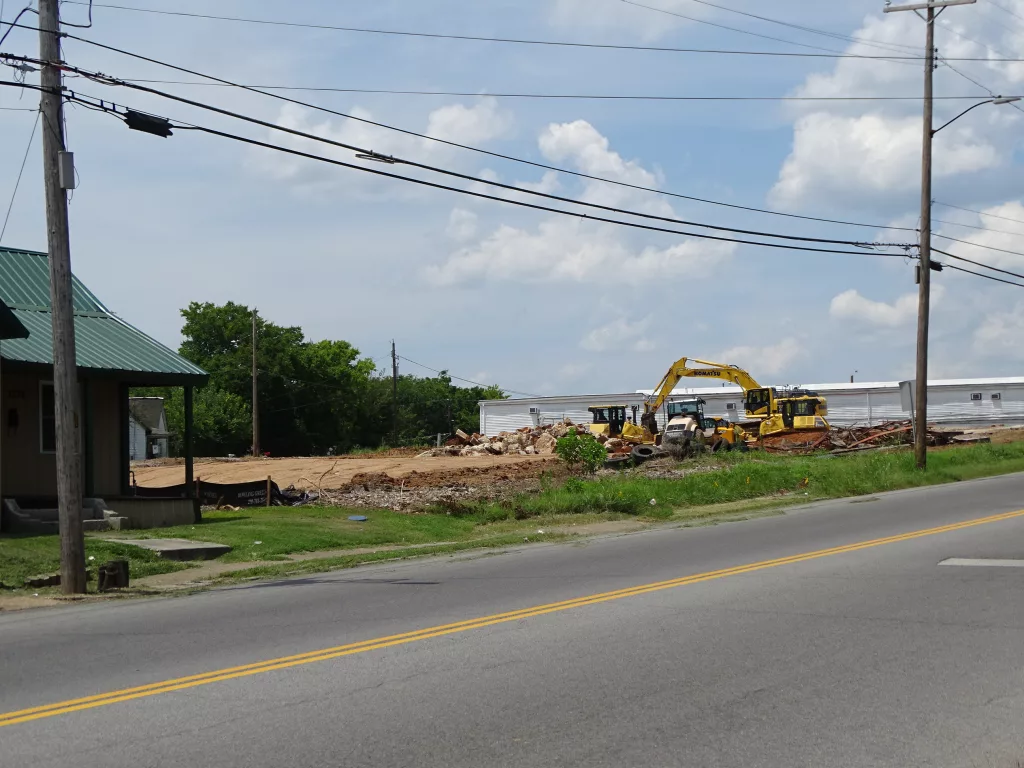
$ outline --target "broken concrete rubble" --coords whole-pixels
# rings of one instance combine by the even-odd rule
[[[590,432],[585,425],[576,425],[569,418],[556,423],[533,427],[522,427],[512,431],[503,431],[491,438],[475,433],[471,435],[461,430],[457,430],[454,436],[446,442],[444,446],[422,453],[419,457],[436,456],[525,455],[554,455],[557,440],[572,432],[584,434]],[[613,448],[628,450],[631,446],[620,441]],[[605,442],[605,438],[600,437],[601,442]]]

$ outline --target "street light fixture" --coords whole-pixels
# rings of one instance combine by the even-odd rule
[[[1001,105],[1008,104],[1020,101],[1022,97],[1017,96],[1011,97],[1006,97],[998,96],[993,98],[979,102],[969,107],[947,122],[938,128],[932,130],[933,136],[946,127],[977,107],[988,104]]]

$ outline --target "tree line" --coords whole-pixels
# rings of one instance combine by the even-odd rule
[[[457,387],[445,370],[432,378],[401,374],[397,383],[397,435],[393,424],[393,384],[390,368],[382,369],[346,341],[307,341],[301,328],[276,325],[256,315],[256,335],[260,450],[276,456],[321,455],[393,445],[432,444],[439,433],[447,437],[458,428],[470,432],[479,431],[478,400],[507,398],[498,386]],[[179,354],[210,373],[210,384],[196,391],[194,399],[194,449],[197,456],[243,455],[250,452],[252,443],[252,309],[232,302],[223,305],[193,302],[181,312],[184,322]],[[144,388],[132,394],[164,397],[173,453],[181,455],[184,429],[184,405],[182,388]]]

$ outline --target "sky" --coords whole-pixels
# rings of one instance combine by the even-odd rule
[[[140,92],[69,76],[68,89],[150,113],[378,170],[572,211],[569,217],[394,180],[180,128],[168,139],[129,130],[110,116],[75,105],[66,109],[67,136],[79,179],[69,206],[73,270],[113,311],[172,348],[180,344],[181,309],[193,301],[246,303],[272,323],[301,326],[310,339],[345,339],[385,369],[394,338],[404,374],[433,375],[419,364],[522,394],[606,393],[651,388],[682,355],[739,365],[767,384],[895,380],[913,377],[917,294],[913,262],[849,245],[858,255],[804,253],[630,228],[589,220],[583,213],[712,235],[716,231],[614,214],[530,196],[527,189],[645,214],[747,230],[870,243],[915,243],[919,215],[923,68],[920,62],[853,58],[737,55],[534,45],[390,35],[160,15],[99,5],[81,37],[242,84],[315,88],[459,92],[470,96],[405,95],[320,91],[276,91],[309,104],[422,134],[426,139],[229,87],[149,82],[150,87],[316,136],[464,174],[469,180],[355,158],[353,152]],[[913,12],[883,14],[881,0],[829,2],[726,0],[642,0],[645,7],[620,0],[291,0],[177,0],[125,0],[117,5],[326,26],[647,47],[921,56],[926,26]],[[937,248],[1006,270],[1024,272],[1024,243],[1024,113],[1020,105],[981,105],[935,136],[934,225]],[[1024,291],[947,269],[934,274],[930,378],[1024,375]],[[935,83],[936,101],[936,126],[991,95],[1024,95],[1024,63],[993,60],[1024,57],[1024,0],[983,0],[944,11],[935,32],[940,57],[982,59],[938,66]],[[35,91],[0,88],[0,213],[6,212],[35,121]],[[37,131],[2,245],[45,251],[46,233]],[[128,80],[199,81],[198,77],[69,39],[63,51],[68,64]],[[858,227],[742,210],[604,183],[451,146],[435,139],[637,186],[772,212],[869,224]],[[506,94],[811,97],[817,101],[683,101],[507,98]],[[35,34],[15,28],[2,51],[35,56]],[[66,2],[63,20],[86,24],[84,5]],[[10,21],[23,4],[5,0],[2,19]],[[508,184],[524,192],[488,187],[480,179]]]

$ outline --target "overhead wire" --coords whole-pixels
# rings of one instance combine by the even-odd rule
[[[634,211],[575,199],[511,185],[418,162],[404,158],[380,155],[367,148],[331,139],[273,123],[232,111],[108,76],[66,65],[65,69],[105,85],[121,85],[145,93],[151,94],[309,140],[334,146],[360,154],[369,159],[384,161],[389,164],[401,164],[427,171],[457,178],[477,184],[484,184],[520,194],[530,195],[573,205],[641,218],[740,234],[804,242],[827,243],[869,248],[884,247],[910,247],[908,243],[871,243],[841,239],[809,237],[735,228]]]
[[[664,196],[739,210],[815,222],[884,230],[916,232],[914,228],[858,222],[788,213],[713,200],[602,177],[492,151],[383,123],[238,83],[132,52],[86,39],[76,35],[67,35],[81,42],[144,61],[285,102],[399,133],[488,156],[571,176]]]
[[[980,216],[999,219],[1020,224],[1024,224],[1024,220],[1004,216],[955,205],[937,201],[933,201],[933,205],[937,205],[976,214]]]
[[[224,138],[276,151],[374,175],[474,197],[586,220],[643,230],[708,240],[758,246],[783,250],[828,254],[904,258],[902,254],[862,249],[858,251],[820,248],[738,239],[685,231],[581,213],[493,195],[384,171],[341,161],[203,126],[178,121],[174,128],[199,131]],[[94,104],[93,107],[116,115],[123,120],[123,116],[116,112],[116,105],[106,102],[109,106],[105,108]],[[73,100],[81,100],[82,96],[71,93],[65,97]],[[909,248],[912,244],[900,244],[892,247]],[[872,247],[881,247],[874,243]]]
[[[896,51],[917,50],[910,46],[896,43],[884,43],[857,37],[801,25],[755,14],[704,0],[689,0],[695,3],[743,16],[801,31],[824,36],[839,40],[867,45],[884,50]],[[666,13],[674,13],[664,9],[641,5],[630,0],[620,0],[622,2]],[[736,31],[747,32],[744,30],[734,30]]]
[[[36,109],[36,115],[30,136],[16,180],[4,221],[2,228],[0,228],[0,243],[2,241],[8,225],[26,164],[38,127],[41,112]]]
[[[933,217],[932,222],[963,227],[983,231],[1002,234],[1014,235],[1024,237],[1024,232],[1012,232],[1007,230],[995,229],[987,227],[939,219]]]
[[[995,0],[988,0],[987,5],[992,6],[1017,19],[1020,21],[1024,22],[1024,17],[1009,9],[1004,6],[1000,3]]]
[[[354,32],[428,38],[565,47],[681,53],[768,57],[841,59],[860,59],[867,60],[908,62],[925,61],[922,55],[874,55],[824,52],[814,53],[779,51],[759,51],[709,48],[694,48],[555,41],[445,34],[306,24],[278,21],[271,22],[235,17],[222,17],[166,11],[159,12],[168,15],[186,15],[204,18],[271,24],[277,26],[291,26]],[[955,61],[1002,62],[1024,62],[1024,58],[993,59],[989,57],[956,57]],[[36,27],[13,25],[21,28],[39,31]],[[151,12],[146,9],[122,8],[126,10],[137,10]],[[62,35],[76,39],[69,32]],[[70,3],[75,0],[63,0]]]
[[[947,263],[945,264],[945,268],[951,269],[987,279],[1014,286],[1024,288],[1024,284],[985,274]]]
[[[932,236],[958,243],[1003,253],[1016,256],[1024,257],[1024,253],[1000,248],[956,238],[946,235],[936,233],[932,233]]]
[[[753,101],[776,102],[828,102],[923,101],[923,95],[891,96],[831,96],[827,97],[801,96],[732,96],[613,94],[572,94],[513,92],[462,91],[356,88],[252,84],[243,84],[247,88],[255,88],[268,90],[389,95],[441,96],[452,97],[558,100],[606,100],[748,102]],[[180,85],[207,87],[239,87],[232,84],[194,80],[174,80],[126,77],[120,79],[130,83]],[[935,101],[961,101],[977,99],[977,95],[934,96]]]
[[[936,252],[944,255],[950,258],[968,263],[1011,276],[1024,279],[1024,274],[1014,272],[973,260],[947,252],[943,250],[933,247],[932,250]]]
[[[450,374],[450,372],[433,368],[406,357],[399,355],[397,357],[400,359],[440,375],[447,375],[450,379],[466,382],[485,389],[495,385],[484,384]],[[522,395],[528,397],[542,397],[539,395],[499,387],[503,392]]]

